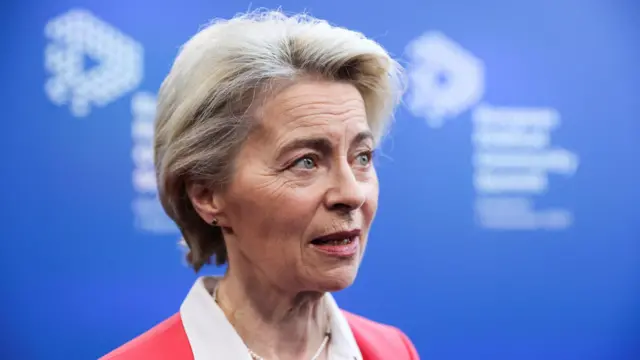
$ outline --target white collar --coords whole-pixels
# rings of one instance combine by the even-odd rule
[[[200,277],[194,284],[184,300],[180,308],[180,316],[194,356],[194,360],[252,360],[249,354],[248,349],[233,327],[229,322],[221,309],[214,300],[204,284],[205,277]],[[332,335],[329,349],[331,360],[362,360],[362,356],[349,326],[342,313],[331,294],[327,293],[324,298],[330,314]],[[217,280],[217,277],[209,277]]]

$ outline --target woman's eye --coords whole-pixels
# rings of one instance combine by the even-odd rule
[[[312,169],[316,167],[316,163],[314,159],[309,156],[305,156],[297,160],[293,165],[293,167],[294,167],[305,169]]]
[[[357,164],[361,166],[368,166],[371,161],[371,154],[369,153],[362,153],[364,154],[359,154],[356,159]]]

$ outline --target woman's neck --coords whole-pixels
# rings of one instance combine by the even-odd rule
[[[242,276],[229,271],[217,286],[216,300],[228,319],[244,342],[252,351],[266,359],[301,359],[310,358],[316,352],[323,342],[329,326],[328,312],[324,301],[322,293],[312,292],[289,293],[264,279],[260,279],[256,276]]]

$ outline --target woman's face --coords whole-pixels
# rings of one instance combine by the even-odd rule
[[[377,208],[378,194],[378,182],[372,159],[374,144],[368,124],[363,100],[357,89],[350,84],[309,80],[288,87],[266,102],[258,112],[260,124],[245,142],[238,156],[233,181],[221,197],[223,205],[221,210],[229,233],[225,235],[228,249],[231,269],[258,273],[286,291],[336,291],[349,286],[355,278],[365,247],[370,227]]]

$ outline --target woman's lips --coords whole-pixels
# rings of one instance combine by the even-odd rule
[[[345,231],[333,233],[316,238],[311,243],[312,247],[318,251],[330,256],[344,258],[348,258],[354,256],[358,251],[360,240],[360,231],[358,228],[357,230]]]

